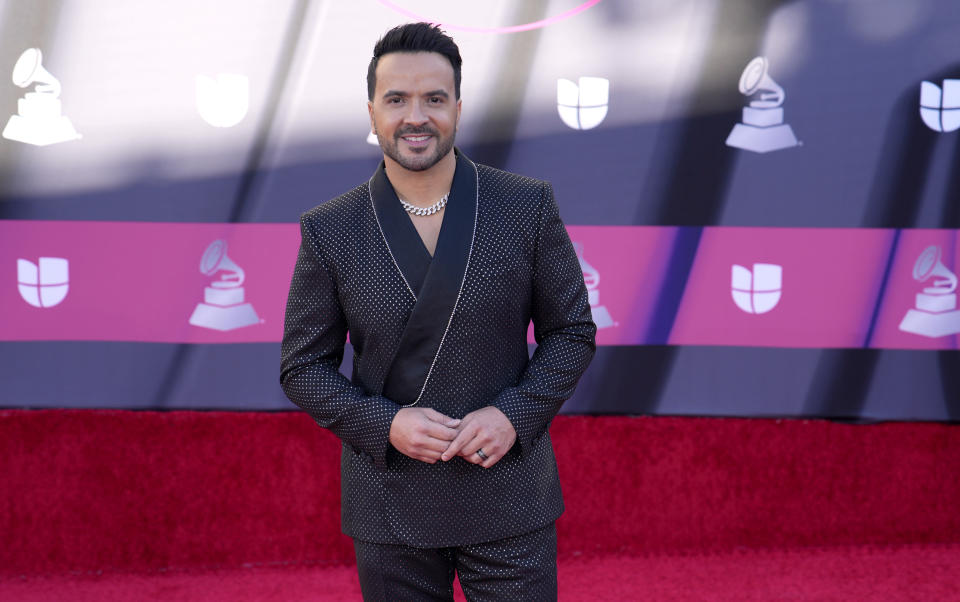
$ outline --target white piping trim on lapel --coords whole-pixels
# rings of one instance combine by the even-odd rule
[[[475,172],[476,196],[474,221],[467,261],[456,300],[437,350],[427,374],[420,392],[415,401],[402,407],[410,407],[418,404],[423,395],[443,346],[446,337],[457,309],[468,273],[474,245],[479,211],[479,182],[478,171],[475,164],[471,163]]]
[[[403,281],[415,302],[417,301],[417,296],[412,289],[405,277],[396,260],[389,243],[382,229],[376,210],[376,206],[372,197],[372,185],[371,185],[373,177],[368,182],[368,198],[370,199],[371,207],[376,222],[382,238],[390,256],[395,266]]]

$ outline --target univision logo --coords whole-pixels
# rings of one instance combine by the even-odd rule
[[[579,84],[567,79],[557,79],[557,92],[558,112],[563,122],[571,128],[578,130],[592,129],[601,124],[607,114],[609,97],[609,82],[606,78],[594,77],[579,77]]]
[[[921,82],[920,107],[920,114],[925,124],[934,131],[941,132],[951,132],[960,128],[960,79],[944,79],[942,88],[928,81]]]
[[[17,259],[18,287],[21,297],[32,306],[40,308],[49,308],[57,305],[63,301],[67,295],[69,286],[68,260],[63,258],[49,257],[40,257],[38,261],[39,265],[25,259]]]
[[[755,263],[752,270],[740,265],[733,265],[731,285],[733,299],[736,305],[746,313],[755,314],[762,314],[770,311],[775,308],[781,298],[782,288],[782,266],[774,264]]]

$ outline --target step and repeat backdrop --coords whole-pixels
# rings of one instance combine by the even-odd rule
[[[960,4],[951,0],[556,0],[460,2],[401,0],[230,2],[217,0],[0,2],[0,406],[293,410],[278,387],[279,350],[285,301],[299,242],[298,215],[368,179],[381,157],[366,112],[366,67],[378,36],[399,23],[418,20],[440,23],[458,42],[464,59],[459,147],[473,160],[550,181],[580,260],[598,333],[598,354],[565,412],[588,413],[830,417],[858,420],[960,420],[960,309],[956,300],[960,261]]]

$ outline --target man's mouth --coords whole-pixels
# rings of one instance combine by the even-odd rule
[[[402,139],[409,144],[416,146],[423,145],[427,143],[432,137],[431,135],[427,134],[411,134],[402,136]]]

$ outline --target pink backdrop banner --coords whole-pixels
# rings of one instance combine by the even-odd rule
[[[273,342],[281,339],[286,296],[299,245],[299,227],[294,224],[218,224],[74,221],[0,221],[1,269],[4,286],[0,288],[0,340],[68,340],[206,343]],[[228,258],[245,271],[243,293],[258,319],[254,324],[225,331],[191,325],[189,321],[198,304],[204,300],[205,287],[221,276],[200,273],[201,256],[214,240],[225,240]],[[39,309],[24,301],[18,289],[17,258],[37,263],[38,257],[57,257],[69,260],[69,291],[58,305]]]
[[[750,346],[836,348],[864,346],[885,270],[895,231],[875,229],[846,229],[709,227],[704,229],[695,260],[669,341],[677,345],[731,345]],[[781,267],[779,288],[776,282],[761,283],[758,300],[776,304],[762,313],[748,313],[734,301],[733,266],[738,265],[752,272],[757,263]],[[763,295],[778,291],[779,297]]]
[[[929,272],[933,272],[937,262],[935,255],[939,256],[939,263],[955,275],[960,265],[960,257],[957,246],[957,230],[906,230],[901,232],[895,256],[891,267],[888,288],[879,308],[876,332],[871,342],[871,347],[913,349],[957,349],[957,335],[960,331],[960,313],[956,309],[956,294],[934,294],[927,297],[934,303],[947,304],[936,311],[918,309],[918,295],[923,295],[924,290],[945,277],[937,273],[917,274],[928,277],[922,282],[914,277],[914,270],[921,256],[929,247],[936,247],[934,254],[928,255],[923,267],[929,267]],[[948,333],[937,336],[931,336],[940,332],[924,332],[925,328]],[[912,313],[912,320],[905,321],[908,313]],[[920,298],[919,303],[923,306],[924,300]]]
[[[841,348],[956,349],[960,318],[949,276],[960,266],[956,230],[916,230],[707,227],[703,231],[690,274],[670,274],[667,269],[678,231],[675,227],[571,226],[568,230],[578,252],[601,345],[640,345],[652,343],[648,338],[661,289],[675,278],[687,282],[668,343],[676,345],[723,345],[807,348]],[[286,297],[299,243],[297,224],[222,224],[0,220],[0,341],[70,340],[193,343],[279,342]],[[236,270],[229,262],[245,271],[242,287],[221,278]],[[200,260],[216,240],[204,270]],[[67,260],[41,262],[41,257]]]
[[[597,340],[598,345],[630,345],[645,344],[648,331],[657,300],[657,294],[666,275],[668,260],[677,231],[675,227],[631,226],[569,226],[568,232],[578,251],[590,297],[591,311],[598,327]],[[529,341],[533,342],[532,329]]]

